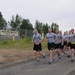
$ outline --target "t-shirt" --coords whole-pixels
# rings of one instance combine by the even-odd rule
[[[72,39],[72,35],[74,34],[68,34],[68,39],[69,41],[71,37]]]
[[[72,34],[70,39],[71,41],[71,43],[75,43],[75,34]]]
[[[70,38],[68,37],[70,36],[66,35],[61,36],[63,37],[64,41],[66,41]]]
[[[55,34],[55,40],[56,38],[55,43],[58,44],[56,43],[61,43],[62,39],[62,35],[60,34]]]
[[[37,33],[38,34],[34,34],[33,37],[33,41],[35,44],[39,43],[42,39],[41,34]]]
[[[48,41],[48,43],[53,43],[55,41],[53,41],[55,38],[55,34],[53,33],[47,33],[45,37]]]

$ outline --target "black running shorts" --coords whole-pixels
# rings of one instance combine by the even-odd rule
[[[34,44],[33,50],[38,51],[42,51],[42,47],[41,43],[38,45]]]

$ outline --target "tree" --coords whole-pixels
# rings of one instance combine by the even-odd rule
[[[6,21],[3,17],[2,13],[0,11],[0,27],[3,28],[7,26],[7,22]]]
[[[38,32],[41,33],[42,33],[43,29],[43,23],[38,21],[37,19],[35,23],[35,28],[37,28]]]
[[[56,29],[59,29],[59,25],[56,23],[52,23],[51,26],[53,32],[55,33]]]
[[[48,31],[48,28],[50,28],[48,24],[46,23],[47,24],[43,24],[43,31],[45,35]]]
[[[12,18],[10,22],[10,26],[13,28],[20,28],[20,26],[22,22],[22,19],[17,13],[16,17],[12,16]]]
[[[36,27],[39,33],[45,32],[44,33],[45,35],[48,31],[48,27],[49,29],[50,27],[47,23],[45,24],[41,22],[40,23],[37,19],[35,23],[35,29]]]
[[[33,30],[33,26],[30,22],[29,19],[24,19],[23,18],[22,23],[20,27],[22,29],[24,29]]]

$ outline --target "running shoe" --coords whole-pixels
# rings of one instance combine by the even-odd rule
[[[59,59],[61,59],[61,56],[59,56]]]
[[[46,57],[47,56],[43,55],[43,58],[46,59]]]
[[[52,61],[55,61],[56,60],[55,56]]]
[[[70,58],[72,56],[69,55],[66,57]]]
[[[74,62],[74,59],[71,59],[71,62]]]
[[[36,59],[36,62],[39,62],[39,59]]]
[[[48,61],[49,64],[52,64],[52,61]]]

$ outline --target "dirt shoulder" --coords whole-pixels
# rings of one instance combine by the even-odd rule
[[[30,59],[33,58],[34,58],[33,50],[27,50],[21,49],[23,50],[19,49],[0,49],[0,66],[3,65],[14,62],[19,62],[23,60],[25,60],[25,61]],[[47,53],[48,51],[47,50],[43,50],[43,53]]]

